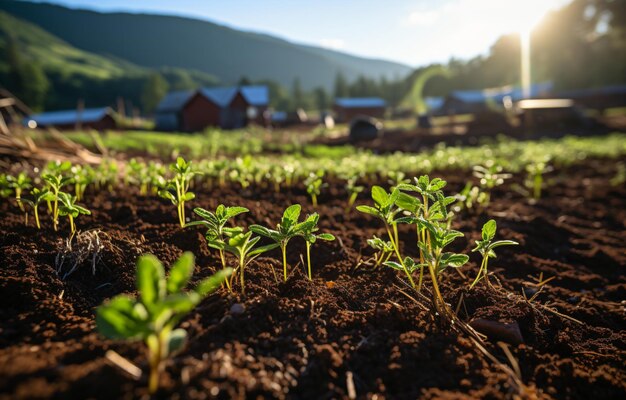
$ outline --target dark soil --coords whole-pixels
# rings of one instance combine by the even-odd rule
[[[507,185],[495,191],[488,211],[458,215],[454,226],[466,234],[455,243],[455,250],[469,252],[480,235],[480,228],[490,217],[498,221],[498,237],[516,240],[521,246],[501,248],[490,264],[497,290],[490,290],[482,283],[472,290],[467,289],[481,260],[472,252],[470,263],[459,271],[450,270],[442,277],[442,293],[464,322],[483,320],[518,327],[523,343],[505,345],[514,356],[510,360],[497,341],[497,333],[484,341],[490,359],[465,332],[440,326],[429,310],[428,300],[411,292],[396,271],[354,266],[371,255],[365,239],[385,233],[378,222],[355,211],[344,212],[346,195],[341,185],[333,181],[320,198],[321,229],[336,235],[340,240],[316,243],[313,249],[314,281],[307,281],[301,259],[305,245],[296,239],[290,243],[288,259],[292,267],[288,283],[275,283],[272,270],[282,271],[278,252],[255,260],[247,270],[247,296],[229,295],[224,289],[208,298],[181,323],[191,339],[183,351],[168,361],[158,398],[348,398],[355,394],[359,398],[506,398],[518,395],[537,398],[626,399],[626,188],[609,186],[614,162],[597,161],[552,175],[552,184],[538,203],[531,204]],[[15,204],[5,201],[0,205],[1,258],[0,279],[0,398],[134,398],[146,396],[146,379],[135,381],[104,357],[106,350],[113,349],[146,371],[143,344],[107,341],[95,331],[94,307],[118,293],[134,293],[134,269],[137,255],[152,252],[168,265],[187,249],[198,257],[194,281],[210,275],[220,263],[217,252],[208,250],[201,230],[178,228],[174,206],[158,198],[138,196],[134,189],[119,188],[114,193],[88,194],[85,203],[94,213],[77,219],[79,229],[100,229],[105,248],[94,276],[88,261],[64,281],[55,272],[55,258],[68,231],[64,220],[59,233],[53,231],[42,206],[43,231],[25,224]],[[242,224],[275,224],[287,204],[302,203],[306,212],[314,211],[302,187],[278,194],[266,189],[213,188],[196,190],[197,197],[191,205],[213,209],[220,203],[245,206],[252,211],[237,220]],[[406,225],[399,230],[406,254],[416,256],[415,234]],[[447,193],[459,191],[464,183],[459,173],[442,173],[451,181]],[[531,303],[525,299],[537,292],[536,279],[550,279]],[[517,384],[509,372],[518,363],[522,385]]]

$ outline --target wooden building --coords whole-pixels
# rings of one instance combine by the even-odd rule
[[[29,127],[34,128],[55,128],[61,130],[88,129],[92,129],[100,131],[117,129],[117,123],[114,113],[111,108],[106,107],[102,108],[94,108],[79,110],[75,109],[73,110],[53,111],[32,115],[25,120],[25,124]]]
[[[192,132],[201,131],[209,127],[219,127],[223,129],[234,129],[241,128],[252,122],[264,124],[264,114],[269,104],[269,89],[265,86],[244,86],[240,87],[228,87],[204,88],[194,91],[171,92],[159,103],[155,115],[156,130],[167,131],[179,131]]]
[[[338,121],[343,122],[349,122],[357,117],[364,116],[382,119],[384,116],[386,107],[386,103],[384,99],[376,97],[369,97],[367,98],[337,98],[334,103],[333,110]]]

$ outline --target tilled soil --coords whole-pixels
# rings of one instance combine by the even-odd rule
[[[504,336],[501,329],[483,341],[487,355],[466,332],[441,325],[431,312],[428,298],[410,291],[397,271],[355,266],[373,255],[365,241],[374,234],[383,237],[384,229],[378,222],[355,211],[344,211],[346,196],[339,182],[332,182],[320,198],[321,232],[332,232],[339,240],[316,243],[312,251],[314,281],[306,279],[302,258],[304,243],[297,239],[291,240],[287,256],[291,268],[288,283],[275,283],[272,267],[280,277],[282,269],[279,252],[269,253],[251,263],[246,272],[246,296],[219,291],[202,302],[182,323],[190,338],[186,347],[168,362],[157,398],[389,398],[506,398],[518,395],[540,398],[626,398],[626,274],[626,188],[609,186],[614,161],[595,161],[552,174],[552,184],[538,203],[532,204],[511,189],[519,177],[493,192],[491,206],[484,212],[458,214],[453,226],[466,234],[454,243],[454,250],[470,252],[484,222],[493,217],[498,223],[498,238],[517,240],[521,246],[500,248],[490,265],[496,290],[481,284],[469,291],[481,258],[473,252],[469,264],[459,270],[447,270],[442,279],[442,293],[463,322],[510,325],[515,335]],[[179,229],[174,206],[158,198],[138,196],[136,189],[118,188],[112,193],[88,193],[85,203],[94,215],[78,217],[79,230],[97,230],[104,247],[94,273],[89,259],[63,281],[54,266],[68,228],[63,221],[60,232],[54,232],[42,207],[43,230],[36,229],[32,220],[26,227],[16,204],[6,201],[1,203],[0,242],[3,266],[0,270],[0,398],[134,398],[147,396],[145,377],[136,381],[103,356],[111,348],[146,371],[144,345],[106,340],[95,331],[94,307],[118,293],[134,293],[134,269],[137,256],[149,251],[169,265],[184,251],[191,251],[197,256],[194,282],[211,274],[220,263],[218,253],[207,248],[201,229]],[[265,188],[229,188],[197,189],[192,205],[213,209],[220,203],[244,206],[252,211],[237,218],[238,223],[275,225],[285,207],[296,202],[304,205],[304,212],[314,212],[303,188],[277,193]],[[407,226],[399,227],[405,254],[416,256],[415,233]],[[437,175],[451,181],[446,191],[451,194],[463,188],[464,173],[450,172]],[[539,277],[548,281],[537,294]],[[356,203],[367,203],[366,193]]]

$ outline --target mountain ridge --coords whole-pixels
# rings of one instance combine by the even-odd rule
[[[5,0],[0,3],[0,9],[36,25],[78,49],[105,56],[110,55],[138,66],[149,68],[174,67],[200,71],[218,78],[223,84],[233,84],[243,77],[254,80],[270,79],[289,87],[296,78],[300,79],[303,88],[310,89],[320,86],[330,89],[337,73],[341,72],[350,81],[356,80],[360,75],[378,79],[382,77],[389,79],[404,77],[412,71],[411,67],[390,61],[363,57],[306,44],[300,44],[265,33],[242,30],[206,20],[175,15],[118,12],[106,13],[90,10],[69,8],[55,4]]]

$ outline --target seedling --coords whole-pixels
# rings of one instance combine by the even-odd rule
[[[185,202],[189,201],[195,198],[195,194],[188,191],[191,177],[195,174],[191,169],[191,162],[186,162],[182,157],[178,157],[176,163],[170,164],[170,170],[175,173],[175,176],[166,183],[166,188],[158,192],[159,196],[170,200],[177,208],[180,226],[185,227],[185,210],[184,206]]]
[[[284,281],[287,282],[287,264],[286,251],[288,243],[293,237],[304,234],[306,226],[312,223],[307,221],[300,223],[298,221],[301,211],[301,207],[298,203],[287,208],[284,212],[281,221],[276,227],[276,229],[272,229],[259,225],[252,225],[248,228],[253,232],[265,237],[269,238],[275,242],[281,248],[283,263]]]
[[[454,197],[444,197],[442,189],[448,183],[440,178],[429,179],[428,175],[423,175],[418,178],[414,178],[415,184],[399,184],[398,189],[418,193],[418,198],[402,193],[398,197],[398,205],[404,210],[408,212],[411,216],[398,218],[398,222],[408,223],[416,225],[417,240],[417,246],[420,252],[420,264],[427,264],[423,249],[425,244],[427,248],[430,241],[430,234],[425,225],[422,221],[434,223],[448,218],[446,206],[454,201]],[[420,269],[420,273],[417,288],[420,292],[423,279],[424,269]]]
[[[517,242],[510,240],[505,240],[493,241],[496,233],[497,225],[495,220],[492,219],[483,225],[481,234],[482,240],[476,240],[476,247],[471,251],[474,252],[478,251],[482,256],[482,262],[476,278],[470,286],[470,289],[474,287],[482,278],[484,278],[488,286],[492,287],[488,277],[488,262],[489,258],[496,258],[495,248],[502,246],[513,245],[518,245]]]
[[[202,299],[215,290],[233,272],[230,268],[222,270],[200,282],[192,291],[183,292],[193,274],[194,264],[194,255],[186,251],[174,264],[170,270],[169,278],[165,278],[164,268],[160,261],[153,255],[148,254],[140,257],[137,262],[137,273],[136,280],[140,298],[135,298],[124,295],[119,295],[99,307],[96,313],[96,320],[98,331],[109,339],[143,340],[148,348],[149,373],[148,390],[152,395],[158,390],[160,374],[163,368],[163,361],[184,346],[186,339],[186,331],[180,328],[175,329],[182,318],[196,307]]]
[[[384,261],[383,265],[390,267],[399,271],[403,271],[406,269],[411,274],[418,270],[420,270],[426,265],[418,263],[420,262],[416,262],[411,258],[406,256],[402,264],[395,261]]]
[[[220,249],[220,248],[234,255],[238,258],[239,263],[238,267],[239,271],[242,294],[245,294],[245,269],[248,264],[261,254],[267,251],[274,249],[278,247],[278,243],[273,243],[269,245],[254,248],[255,244],[261,239],[258,236],[254,237],[252,236],[253,232],[251,231],[244,233],[241,228],[234,228],[229,232],[227,232],[228,240],[223,242],[219,241],[212,244],[209,242],[209,246]]]
[[[232,218],[238,215],[250,211],[246,208],[242,207],[226,207],[220,204],[214,213],[199,207],[193,209],[194,212],[204,220],[200,221],[195,221],[185,224],[186,227],[202,225],[207,228],[205,237],[209,246],[218,249],[220,256],[222,267],[226,269],[226,263],[223,248],[221,244],[225,241],[226,234],[241,233],[241,228],[230,228],[226,227],[227,222]],[[226,282],[230,291],[230,285],[228,279]]]
[[[83,207],[76,204],[76,197],[64,192],[59,193],[60,206],[58,211],[60,216],[67,216],[69,220],[71,232],[70,238],[74,235],[75,231],[75,225],[74,221],[80,214],[90,215],[91,213],[89,210]]]
[[[528,189],[532,190],[532,198],[535,200],[539,200],[541,197],[541,193],[543,186],[544,178],[543,180],[543,175],[551,171],[552,169],[547,163],[543,162],[535,162],[537,163],[532,163],[526,166],[527,176],[525,183]]]
[[[359,177],[358,175],[354,175],[348,178],[347,177],[345,188],[349,195],[348,203],[346,209],[347,213],[352,207],[357,198],[358,194],[364,190],[364,186],[357,186],[356,184]]]
[[[50,201],[54,200],[54,194],[50,192],[48,188],[45,187],[40,189],[38,188],[34,188],[30,191],[31,197],[32,195],[32,200],[28,199],[24,201],[28,202],[33,208],[37,229],[41,229],[39,216],[38,212],[38,208],[41,203],[45,201]]]
[[[374,234],[374,237],[367,240],[368,245],[378,251],[374,256],[375,266],[374,264],[374,269],[379,267],[382,264],[389,260],[394,251],[394,247],[391,241],[385,241]]]
[[[311,173],[304,182],[307,192],[311,196],[312,204],[315,208],[318,204],[317,199],[321,192],[321,187],[323,186],[323,182],[322,178],[324,174],[318,171],[318,173]]]
[[[491,161],[485,166],[478,165],[473,167],[473,175],[479,179],[479,183],[482,193],[484,193],[484,197],[480,203],[484,208],[490,203],[491,193],[492,189],[503,184],[505,180],[511,178],[511,174],[505,173],[504,174],[502,166],[495,164]]]
[[[77,201],[81,201],[83,199],[84,193],[88,185],[92,183],[94,179],[95,174],[92,168],[88,166],[84,167],[80,165],[75,165],[71,167],[72,178],[75,188],[75,193]]]
[[[25,211],[23,206],[21,197],[24,190],[27,190],[31,188],[31,180],[25,172],[21,172],[15,177],[10,175],[6,176],[9,187],[13,189],[16,201],[21,211]]]
[[[418,224],[424,227],[427,232],[426,241],[418,243],[424,263],[427,267],[431,277],[433,288],[433,305],[435,310],[441,315],[447,318],[451,318],[452,312],[445,302],[439,288],[439,277],[443,271],[449,267],[458,268],[463,266],[470,259],[467,255],[450,252],[444,252],[445,247],[452,243],[456,238],[465,236],[460,232],[450,229],[448,221],[427,220],[421,219]]]
[[[301,233],[305,240],[306,246],[307,265],[308,271],[308,276],[309,280],[312,280],[311,269],[311,262],[310,251],[311,245],[315,243],[317,239],[321,240],[330,241],[336,240],[335,239],[334,235],[327,233],[315,234],[319,229],[317,225],[319,221],[319,214],[313,213],[312,215],[308,216],[304,223],[300,225],[302,226]]]
[[[396,202],[401,193],[396,187],[390,194],[380,186],[373,186],[371,192],[372,199],[374,199],[375,207],[363,205],[357,206],[357,210],[376,217],[384,222],[387,233],[397,257],[398,260],[402,266],[405,259],[400,255],[396,215],[401,211],[397,206]],[[404,271],[412,287],[416,287],[411,274],[408,269],[404,268]]]
[[[67,185],[71,180],[71,178],[60,175],[44,174],[41,178],[48,184],[50,192],[53,194],[52,202],[53,201],[52,213],[53,225],[54,230],[56,231],[58,227],[58,222],[59,210],[58,206],[59,198],[59,194],[63,186]]]

